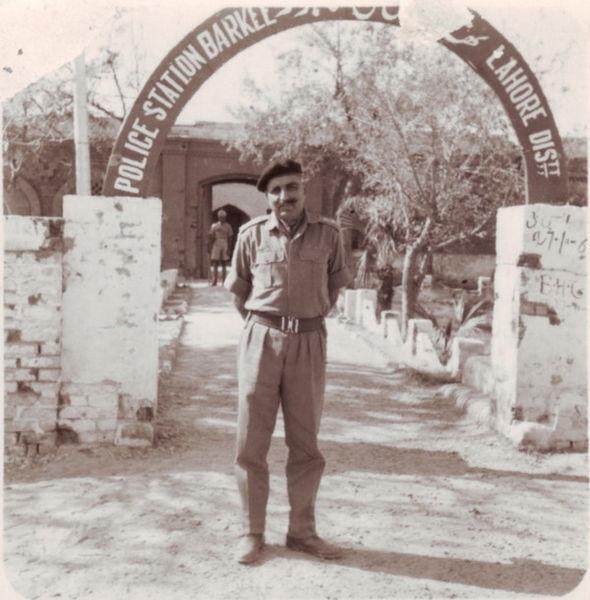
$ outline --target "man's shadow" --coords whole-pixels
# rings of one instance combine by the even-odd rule
[[[338,560],[328,561],[300,552],[294,552],[279,544],[270,544],[265,546],[260,561],[256,564],[263,564],[278,558],[316,562],[324,562],[337,568],[344,567],[408,578],[427,579],[452,584],[466,585],[489,589],[523,593],[561,596],[573,590],[581,581],[585,574],[585,570],[558,566],[534,560],[517,559],[509,563],[493,562],[382,551],[358,547],[345,548],[345,556]]]

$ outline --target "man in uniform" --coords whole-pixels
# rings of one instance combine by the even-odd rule
[[[339,229],[335,222],[306,212],[301,165],[291,160],[272,163],[264,170],[257,183],[257,188],[265,193],[271,209],[270,213],[252,220],[241,227],[225,287],[233,293],[236,306],[245,321],[238,352],[239,394],[236,469],[245,522],[244,532],[236,557],[241,564],[253,563],[258,559],[264,543],[266,509],[269,491],[269,474],[266,460],[280,404],[285,425],[285,439],[289,452],[286,470],[290,509],[287,547],[327,559],[341,558],[342,551],[318,537],[315,524],[315,501],[325,463],[317,442],[325,389],[326,333],[324,318],[335,303],[340,289],[350,282],[351,276],[345,264]]]
[[[211,285],[215,286],[217,284],[218,270],[220,264],[222,268],[222,282],[226,278],[226,265],[229,260],[229,251],[231,239],[233,236],[233,231],[231,225],[226,222],[227,214],[222,208],[217,214],[218,221],[212,224],[210,230],[208,243],[209,247],[211,267]]]

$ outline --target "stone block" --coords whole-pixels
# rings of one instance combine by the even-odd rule
[[[377,305],[377,291],[373,289],[362,288],[356,290],[357,297],[355,305],[356,311],[354,319],[358,325],[363,325],[363,318],[365,314],[367,303],[373,304],[373,309],[375,312]]]
[[[70,406],[75,407],[84,407],[88,406],[88,396],[84,395],[69,394],[67,397]]]
[[[40,324],[50,326],[55,326],[61,324],[61,318],[60,307],[42,304],[38,304],[36,305],[24,305],[22,312],[22,318],[26,320],[34,321]]]
[[[83,395],[87,396],[93,394],[118,393],[121,384],[111,381],[89,382],[64,380],[62,384],[62,391],[64,394]]]
[[[17,413],[17,408],[15,404],[11,403],[5,403],[4,406],[4,420],[6,421],[10,420],[11,422],[15,417]]]
[[[23,408],[29,407],[33,406],[38,403],[40,399],[39,395],[29,391],[19,391],[15,393],[5,393],[5,406],[11,405]]]
[[[418,332],[415,339],[415,350],[411,364],[415,368],[423,372],[434,374],[446,373],[446,369],[441,365],[439,357],[430,335],[426,333]]]
[[[116,430],[107,429],[103,431],[97,430],[96,435],[96,442],[99,443],[114,444],[115,440]]]
[[[485,394],[494,396],[494,377],[489,356],[479,356],[472,356],[466,359],[461,375],[461,380],[465,385],[478,390]]]
[[[460,377],[466,362],[470,357],[484,354],[486,350],[484,342],[480,340],[468,338],[456,337],[452,340],[451,357],[448,364],[452,377]]]
[[[21,318],[22,312],[21,306],[18,305],[14,302],[10,302],[10,299],[6,299],[6,293],[5,296],[5,300],[3,317],[6,324],[11,323],[15,323]]]
[[[161,271],[160,276],[161,295],[160,308],[168,298],[175,288],[178,275],[178,269],[168,269]]]
[[[98,432],[94,431],[78,431],[78,439],[79,443],[86,444],[95,444],[99,442],[99,436]]]
[[[375,332],[379,330],[379,324],[376,317],[376,304],[370,299],[364,298],[362,306],[362,324],[367,330]]]
[[[18,286],[17,279],[13,275],[9,276],[6,275],[6,264],[5,266],[5,274],[3,280],[3,286],[4,294],[12,292],[16,292],[18,290]]]
[[[93,407],[101,414],[112,414],[114,418],[117,416],[119,403],[119,395],[116,393],[106,393],[102,394],[92,394],[87,397],[88,405]]]
[[[5,358],[16,358],[36,356],[38,353],[38,345],[33,343],[7,343],[4,347],[4,354]]]
[[[59,343],[61,336],[61,329],[58,323],[53,323],[50,325],[46,325],[42,326],[37,324],[23,324],[21,338],[23,342],[32,342],[45,343],[43,342]]]
[[[114,433],[117,429],[118,425],[118,419],[98,419],[96,422],[98,432],[113,432],[113,441],[114,439]]]
[[[10,423],[6,423],[5,427],[5,431],[14,432],[32,432],[40,434],[43,434],[44,432],[40,427],[37,419],[34,415],[26,418],[21,418],[17,416]]]
[[[80,435],[83,433],[91,433],[96,432],[96,424],[94,420],[86,419],[62,419],[60,415],[57,421],[57,425],[67,427],[73,429],[76,433]]]
[[[118,425],[115,437],[115,445],[137,447],[145,447],[153,445],[154,433],[153,427],[150,423],[144,422],[137,422],[133,423],[122,423]]]
[[[491,277],[485,276],[479,276],[478,279],[478,294],[482,299],[489,298],[493,297],[493,282]]]
[[[39,369],[38,374],[38,380],[43,381],[56,382],[60,380],[61,374],[61,369]]]
[[[17,368],[17,359],[13,358],[8,359],[6,357],[4,360],[4,368],[7,369],[13,369]]]
[[[346,289],[344,293],[344,314],[347,319],[352,321],[355,319],[356,315],[357,290],[351,289]]]
[[[381,322],[384,337],[390,341],[393,346],[401,346],[403,343],[401,336],[401,332],[399,324],[400,322],[401,316],[399,312],[390,310],[381,312]]]
[[[57,382],[43,382],[35,381],[28,384],[32,390],[43,397],[51,398],[55,397],[56,399],[59,393],[60,384]]]
[[[33,371],[35,370],[18,368],[16,369],[6,369],[4,376],[5,381],[12,382],[22,382],[35,381],[37,378],[36,373]]]
[[[409,319],[406,340],[405,344],[408,346],[408,350],[410,354],[415,355],[417,350],[417,338],[420,333],[427,335],[432,340],[434,336],[434,331],[432,322],[427,319]]]
[[[18,385],[16,381],[6,381],[5,379],[4,383],[3,388],[5,394],[9,393],[13,393],[17,392],[18,386]]]
[[[60,421],[85,420],[95,420],[97,417],[97,412],[94,408],[87,406],[71,406],[66,406],[60,409],[59,416]]]
[[[61,364],[61,360],[60,356],[36,356],[34,357],[23,357],[20,362],[22,367],[41,368],[60,368]]]
[[[51,247],[59,238],[63,219],[58,218],[36,217],[10,215],[4,217],[4,228],[3,232],[5,252],[10,251],[19,252],[44,249]]]
[[[44,432],[54,431],[56,427],[57,419],[57,412],[56,408],[45,407],[38,410],[37,417],[39,425]]]
[[[44,342],[40,344],[40,355],[60,355],[61,351],[61,344],[59,343]]]
[[[12,307],[16,305],[22,305],[26,300],[24,295],[20,293],[16,290],[8,291],[10,290],[5,290],[3,296],[3,303],[5,307]]]

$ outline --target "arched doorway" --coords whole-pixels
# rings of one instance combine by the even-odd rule
[[[213,221],[219,220],[218,219],[217,215],[220,210],[224,210],[227,216],[227,221],[230,225],[232,227],[233,235],[230,245],[230,256],[233,252],[239,229],[242,225],[250,220],[249,215],[237,207],[231,204],[225,204],[218,209],[214,210]]]
[[[232,227],[234,234],[232,249],[240,226],[252,218],[266,213],[266,197],[255,188],[256,177],[250,174],[238,174],[234,173],[210,178],[199,182],[196,219],[194,228],[195,264],[192,274],[198,278],[207,278],[209,270],[209,258],[207,250],[208,234],[212,223],[217,220],[217,213],[222,207],[226,212],[228,221]]]
[[[37,216],[41,216],[41,204],[38,195],[36,191],[27,180],[19,176],[12,185],[9,185],[4,201],[4,213],[8,215]]]
[[[297,26],[323,21],[346,20],[383,23],[399,27],[399,6],[384,7],[295,8],[273,7],[226,8],[216,13],[188,34],[165,57],[146,83],[121,129],[109,161],[102,194],[147,197],[149,181],[169,131],[182,109],[205,81],[231,58],[246,48],[267,37]],[[566,162],[561,139],[545,96],[536,77],[515,47],[499,32],[476,12],[472,11],[472,22],[438,41],[463,60],[489,84],[504,107],[520,143],[526,168],[526,201],[550,203],[567,198],[567,179]]]

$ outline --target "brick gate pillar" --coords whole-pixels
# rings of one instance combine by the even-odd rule
[[[586,296],[586,208],[538,204],[500,208],[497,220],[497,259],[494,285],[495,299],[493,320],[492,363],[495,386],[497,428],[521,446],[531,445],[540,449],[587,449],[587,339]]]
[[[161,202],[155,198],[65,196],[64,201],[64,220],[63,286],[62,385],[57,426],[72,430],[78,439],[83,443],[110,442],[132,445],[151,444],[153,432],[150,422],[156,411],[158,370],[158,316],[160,291],[160,248]]]

